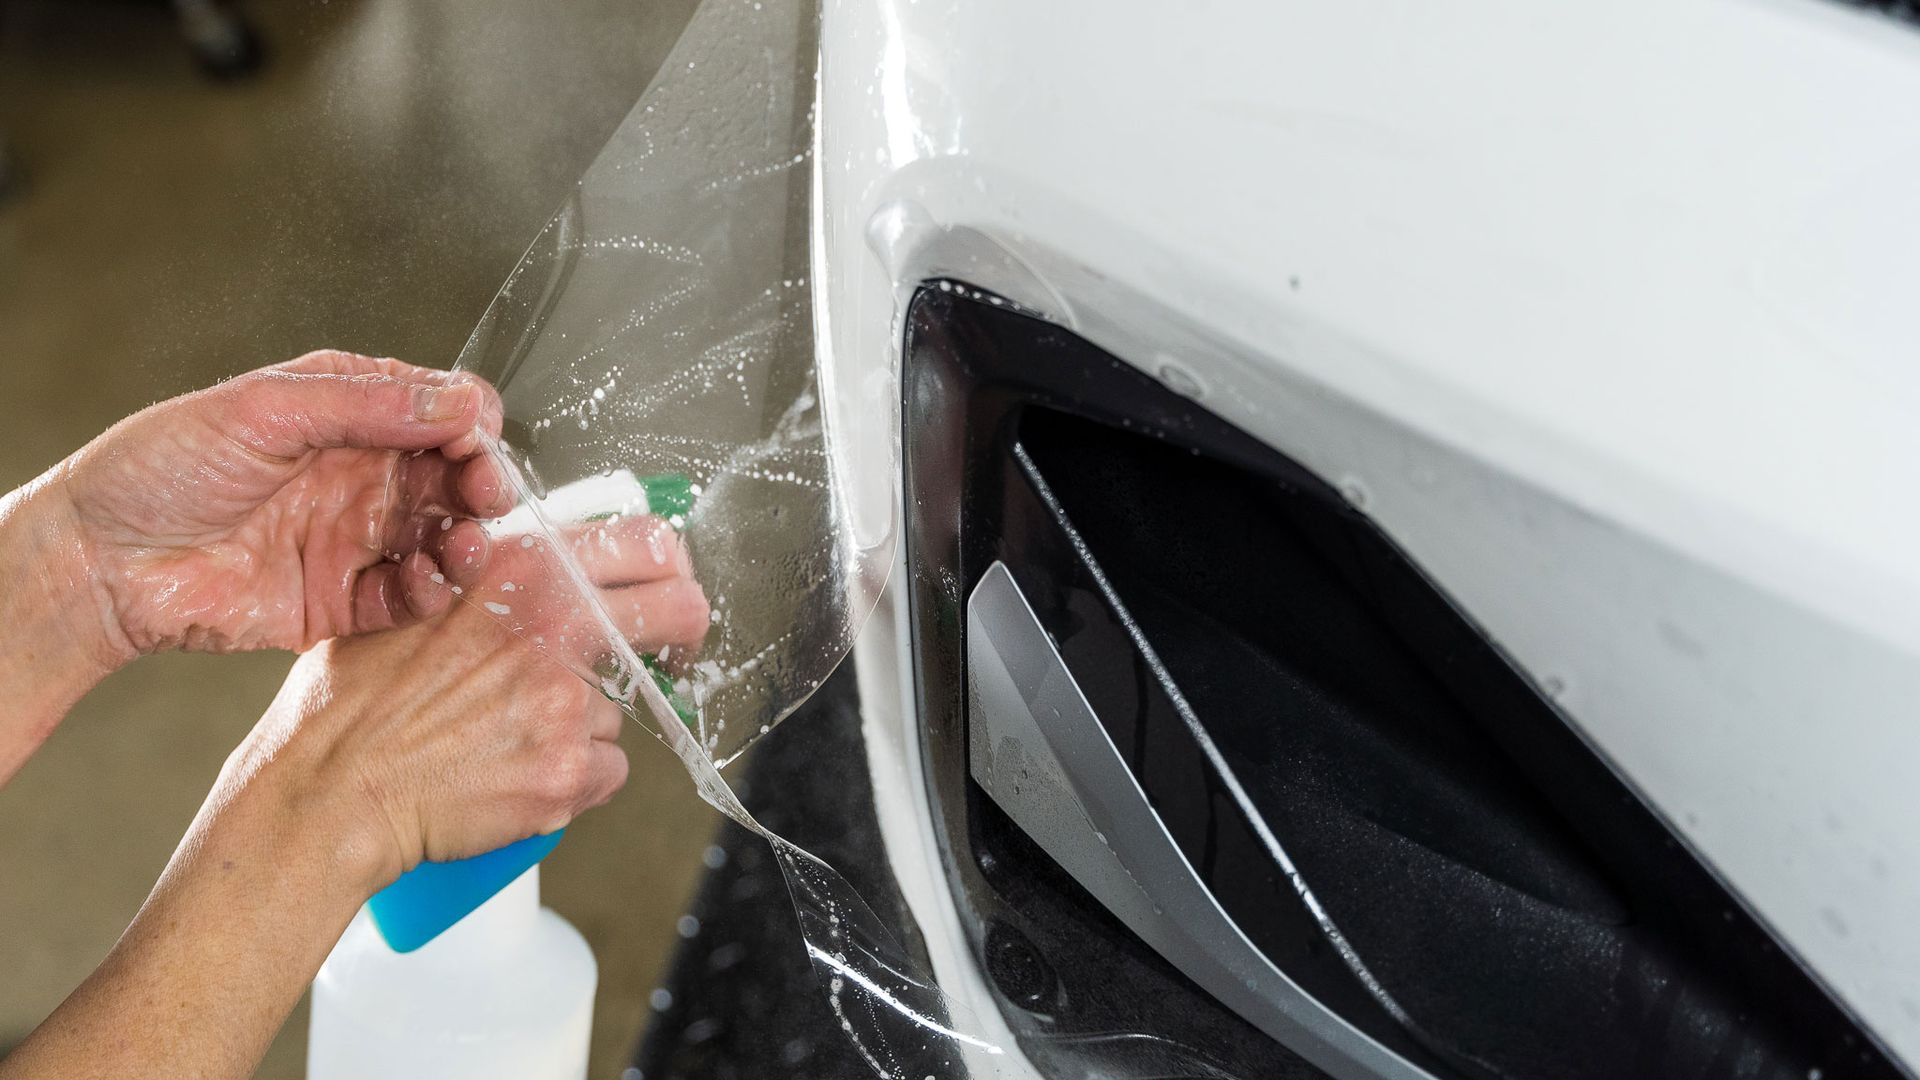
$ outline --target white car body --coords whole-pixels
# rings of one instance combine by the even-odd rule
[[[1822,0],[1632,0],[1582,5],[1476,0],[1437,4],[1221,0],[1195,8],[1002,0],[827,0],[823,25],[813,242],[826,407],[861,528],[884,532],[895,520],[895,414],[873,403],[897,393],[903,300],[921,280],[952,275],[1043,313],[1340,485],[1484,630],[1752,908],[1909,1068],[1920,1059],[1920,566],[1910,554],[1920,527],[1920,352],[1909,325],[1919,284],[1920,28]],[[901,589],[891,589],[856,649],[870,750],[891,859],[950,992],[980,984],[956,927],[921,793]]]

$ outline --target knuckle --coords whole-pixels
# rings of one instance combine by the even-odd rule
[[[347,351],[331,348],[320,348],[308,352],[289,361],[273,366],[273,369],[299,371],[332,370],[341,369],[353,363],[357,356]]]
[[[540,768],[541,774],[537,779],[537,785],[547,804],[555,808],[569,808],[578,802],[590,781],[590,772],[585,742],[570,747],[552,749],[543,758]]]
[[[221,386],[229,399],[238,404],[245,405],[264,404],[261,399],[277,395],[292,374],[277,368],[267,368],[246,372],[229,380]]]
[[[533,714],[525,719],[530,736],[529,741],[535,746],[545,762],[547,757],[561,752],[566,743],[565,725],[560,713],[550,708],[545,701],[536,701],[533,705]]]
[[[568,749],[549,739],[538,746],[530,764],[531,773],[528,780],[531,790],[545,802],[550,802],[562,793],[568,780],[570,753]]]
[[[582,793],[582,810],[605,805],[625,786],[629,772],[629,763],[623,754],[608,758],[606,766],[601,769],[592,787]]]
[[[607,790],[602,797],[603,802],[624,786],[630,774],[630,761],[624,752],[618,752],[611,759],[613,763],[612,778]]]
[[[565,733],[577,728],[588,702],[588,689],[583,681],[565,672],[543,672],[544,683],[540,693],[540,706],[547,715],[543,718]]]
[[[359,374],[329,376],[325,378],[337,379],[367,406],[382,402],[389,397],[407,391],[407,384],[391,375],[374,372]]]
[[[560,752],[585,740],[586,714],[585,685],[569,675],[550,679],[529,701],[534,714],[531,718],[537,741],[551,752]]]
[[[236,376],[214,391],[212,420],[242,446],[253,452],[264,453],[288,435],[297,433],[286,397],[290,376],[274,369],[263,369]]]

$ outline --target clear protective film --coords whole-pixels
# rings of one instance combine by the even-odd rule
[[[858,541],[847,526],[829,469],[815,387],[807,238],[815,17],[797,4],[706,4],[652,87],[582,178],[576,193],[541,233],[484,317],[455,366],[489,381],[503,397],[502,452],[532,499],[528,508],[563,533],[597,524],[597,541],[631,541],[638,519],[666,523],[698,561],[712,627],[636,633],[692,711],[701,744],[722,767],[807,697],[845,655],[893,563],[892,532]]]
[[[455,369],[486,381],[500,396],[482,437],[489,470],[509,509],[494,521],[467,521],[448,507],[488,504],[469,491],[450,492],[444,468],[422,457],[400,461],[384,543],[394,559],[433,551],[445,585],[600,690],[678,755],[705,801],[765,839],[779,856],[805,945],[835,1018],[875,1073],[888,1078],[1030,1076],[988,1029],[953,1004],[837,871],[754,821],[719,771],[806,699],[847,655],[893,564],[896,527],[897,503],[852,514],[850,486],[836,472],[819,403],[807,241],[820,13],[812,0],[706,0],[650,87],[514,270],[461,353]],[[1226,1076],[1184,1050],[1136,1034],[1061,1034],[1037,1055],[1108,1077]],[[900,477],[896,460],[862,463]]]

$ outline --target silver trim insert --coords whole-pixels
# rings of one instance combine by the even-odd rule
[[[1234,1012],[1317,1066],[1340,1078],[1426,1078],[1430,1075],[1359,1030],[1303,991],[1250,942],[1205,887],[1151,806],[1007,568],[995,561],[967,600],[967,652],[970,773],[999,807],[1072,876],[1146,943]]]

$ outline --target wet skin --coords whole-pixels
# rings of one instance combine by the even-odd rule
[[[0,698],[0,783],[20,767],[78,697],[107,673],[145,651],[279,647],[305,650],[274,704],[234,753],[147,902],[107,959],[0,1067],[0,1078],[99,1075],[247,1076],[358,906],[421,858],[464,858],[561,825],[610,797],[627,778],[619,709],[579,676],[607,646],[598,615],[577,594],[543,537],[491,539],[475,519],[505,512],[512,498],[481,443],[499,429],[499,400],[484,383],[386,360],[319,352],[144,411],[109,431],[35,482],[0,499]],[[694,646],[707,629],[708,608],[683,544],[659,519],[642,517],[574,530],[558,539],[633,646]]]

